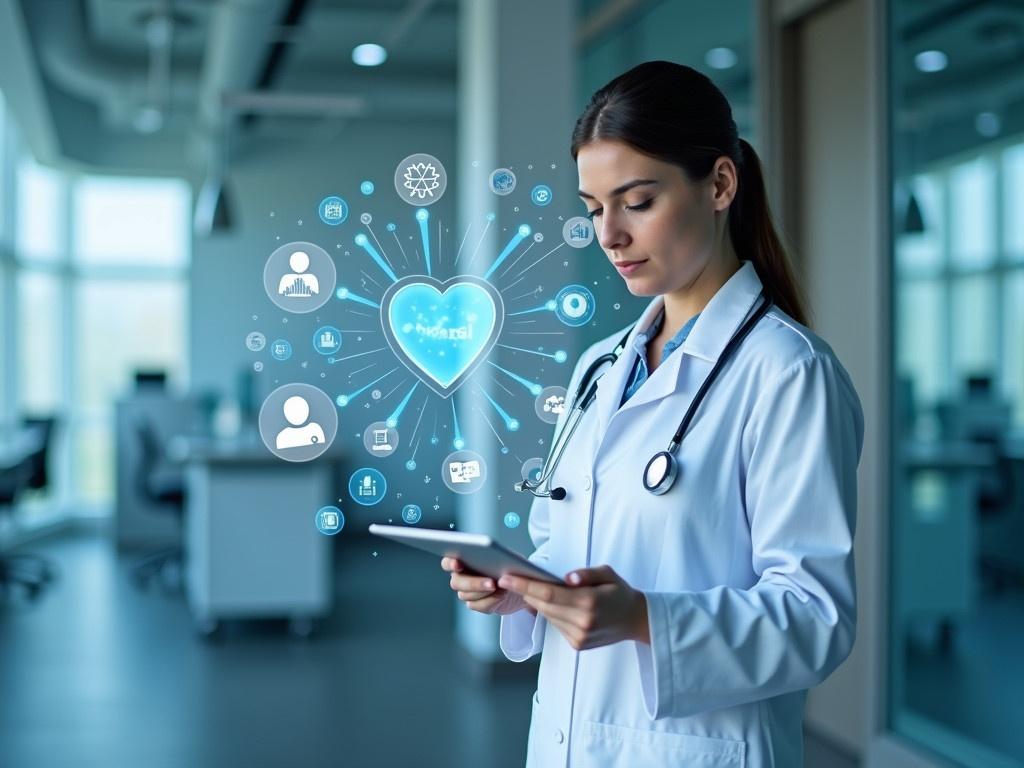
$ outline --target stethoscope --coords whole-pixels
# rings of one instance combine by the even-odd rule
[[[732,336],[710,372],[701,385],[681,421],[666,450],[657,453],[648,461],[643,474],[643,488],[655,495],[663,495],[673,487],[679,472],[675,454],[709,388],[745,338],[772,306],[772,300],[762,292],[762,300],[753,314]],[[554,500],[563,500],[567,494],[564,487],[544,489],[557,469],[565,449],[596,396],[598,382],[603,374],[597,372],[606,364],[614,365],[623,352],[635,325],[624,334],[611,352],[601,355],[587,367],[571,402],[569,416],[554,441],[552,449],[536,480],[525,480],[515,484],[515,490]]]

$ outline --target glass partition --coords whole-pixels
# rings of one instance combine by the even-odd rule
[[[891,43],[894,354],[890,662],[890,725],[896,732],[954,763],[979,767],[1024,765],[1024,652],[1024,193],[1024,69],[1021,65],[1024,14],[1005,3],[892,1]]]

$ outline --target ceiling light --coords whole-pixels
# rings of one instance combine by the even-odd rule
[[[370,67],[381,65],[387,59],[387,51],[380,45],[371,43],[367,43],[356,46],[352,52],[352,61],[358,65]]]
[[[947,68],[948,64],[948,57],[943,51],[937,50],[926,50],[917,54],[914,59],[915,66],[922,72],[929,73],[939,72]]]
[[[980,135],[987,138],[992,138],[998,135],[1001,131],[1001,120],[996,112],[984,111],[976,115],[975,122],[975,128]]]
[[[717,70],[722,70],[731,68],[736,65],[738,58],[736,54],[732,49],[725,47],[716,47],[707,51],[705,58],[706,64],[711,68]]]

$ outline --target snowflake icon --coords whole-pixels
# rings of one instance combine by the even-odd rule
[[[404,187],[409,190],[410,199],[415,196],[422,200],[428,196],[433,198],[434,192],[440,185],[440,177],[432,163],[418,162],[406,167],[404,175]]]

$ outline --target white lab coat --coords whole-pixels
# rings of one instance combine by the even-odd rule
[[[673,488],[663,496],[650,495],[642,486],[642,473],[649,458],[665,448],[692,398],[728,340],[754,308],[762,284],[749,261],[712,297],[686,340],[620,409],[621,396],[636,358],[630,347],[600,380],[597,394],[551,481],[567,490],[564,501],[534,500],[528,528],[537,550],[530,557],[555,574],[607,564],[647,598],[651,645],[630,641],[578,652],[547,621],[524,610],[501,618],[501,648],[515,662],[543,652],[528,744],[529,768],[709,766],[801,766],[804,692],[827,677],[849,653],[856,632],[852,544],[856,502],[856,471],[863,440],[863,416],[851,380],[826,343],[775,307],[761,319],[712,386],[676,454],[681,468]],[[569,393],[589,363],[613,347],[621,331],[587,350],[576,367]],[[651,302],[636,327],[647,328],[663,306],[660,297]]]

